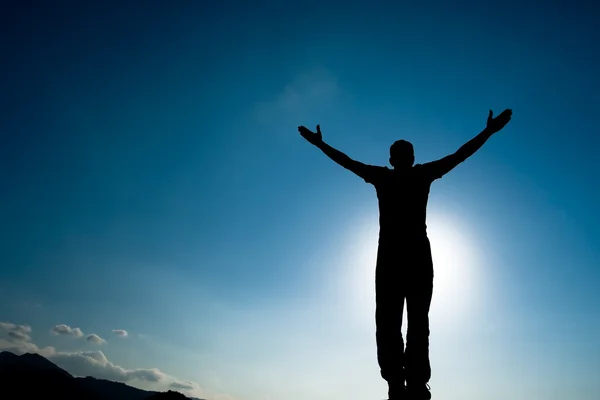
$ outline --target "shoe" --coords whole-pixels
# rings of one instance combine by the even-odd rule
[[[430,387],[427,383],[423,384],[415,385],[415,384],[407,386],[406,391],[408,400],[430,400],[431,398]]]

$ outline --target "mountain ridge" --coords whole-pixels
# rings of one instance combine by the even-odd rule
[[[43,398],[56,397],[66,400],[158,400],[203,400],[192,397],[188,397],[178,392],[170,390],[166,392],[147,391],[130,386],[124,383],[95,378],[90,376],[84,377],[75,377],[46,358],[36,353],[26,353],[19,355],[4,350],[0,355],[0,375],[4,382],[2,386],[5,393],[11,393],[17,398]],[[23,385],[26,381],[31,384]]]

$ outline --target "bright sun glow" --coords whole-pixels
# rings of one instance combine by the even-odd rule
[[[454,218],[441,215],[431,215],[428,219],[428,235],[430,239],[434,264],[434,290],[430,315],[432,325],[455,325],[462,316],[467,314],[478,300],[473,289],[477,282],[476,261],[477,255],[464,227]],[[377,251],[378,227],[371,217],[368,222],[360,224],[357,235],[351,240],[352,245],[346,262],[350,270],[349,280],[342,284],[352,303],[349,308],[358,314],[363,321],[372,324],[375,305],[374,280]]]
[[[477,256],[472,243],[459,221],[445,216],[430,216],[429,221],[428,234],[431,244],[434,267],[434,292],[431,309],[432,322],[448,322],[466,314],[477,300],[471,295],[476,292],[472,290],[477,280],[475,267]]]

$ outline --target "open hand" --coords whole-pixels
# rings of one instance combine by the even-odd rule
[[[313,132],[303,126],[298,126],[298,130],[302,136],[303,137],[309,142],[314,145],[318,144],[318,143],[322,142],[322,136],[320,128],[320,125],[317,125],[316,130],[316,132]]]
[[[510,120],[512,116],[512,109],[506,109],[496,117],[494,119],[492,110],[490,110],[487,121],[487,125],[486,129],[492,133],[496,133],[502,129],[507,125]]]

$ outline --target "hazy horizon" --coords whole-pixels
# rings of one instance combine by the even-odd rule
[[[368,2],[284,4],[267,0],[256,5],[226,1],[212,7],[189,1],[138,4],[127,0],[117,3],[65,2],[5,6],[0,27],[2,51],[0,145],[0,351],[37,351],[74,375],[86,374],[152,390],[173,390],[208,400],[301,400],[382,399],[387,389],[377,366],[374,315],[374,271],[378,229],[377,199],[373,187],[337,165],[301,138],[296,126],[321,127],[325,141],[363,163],[387,166],[389,145],[401,137],[414,143],[417,163],[430,161],[452,153],[484,128],[489,110],[513,109],[513,120],[475,155],[432,186],[428,212],[428,230],[433,249],[435,276],[431,319],[432,398],[596,400],[600,367],[600,192],[598,185],[600,139],[596,119],[599,104],[598,7],[573,3],[554,5],[432,2],[421,6]]]

